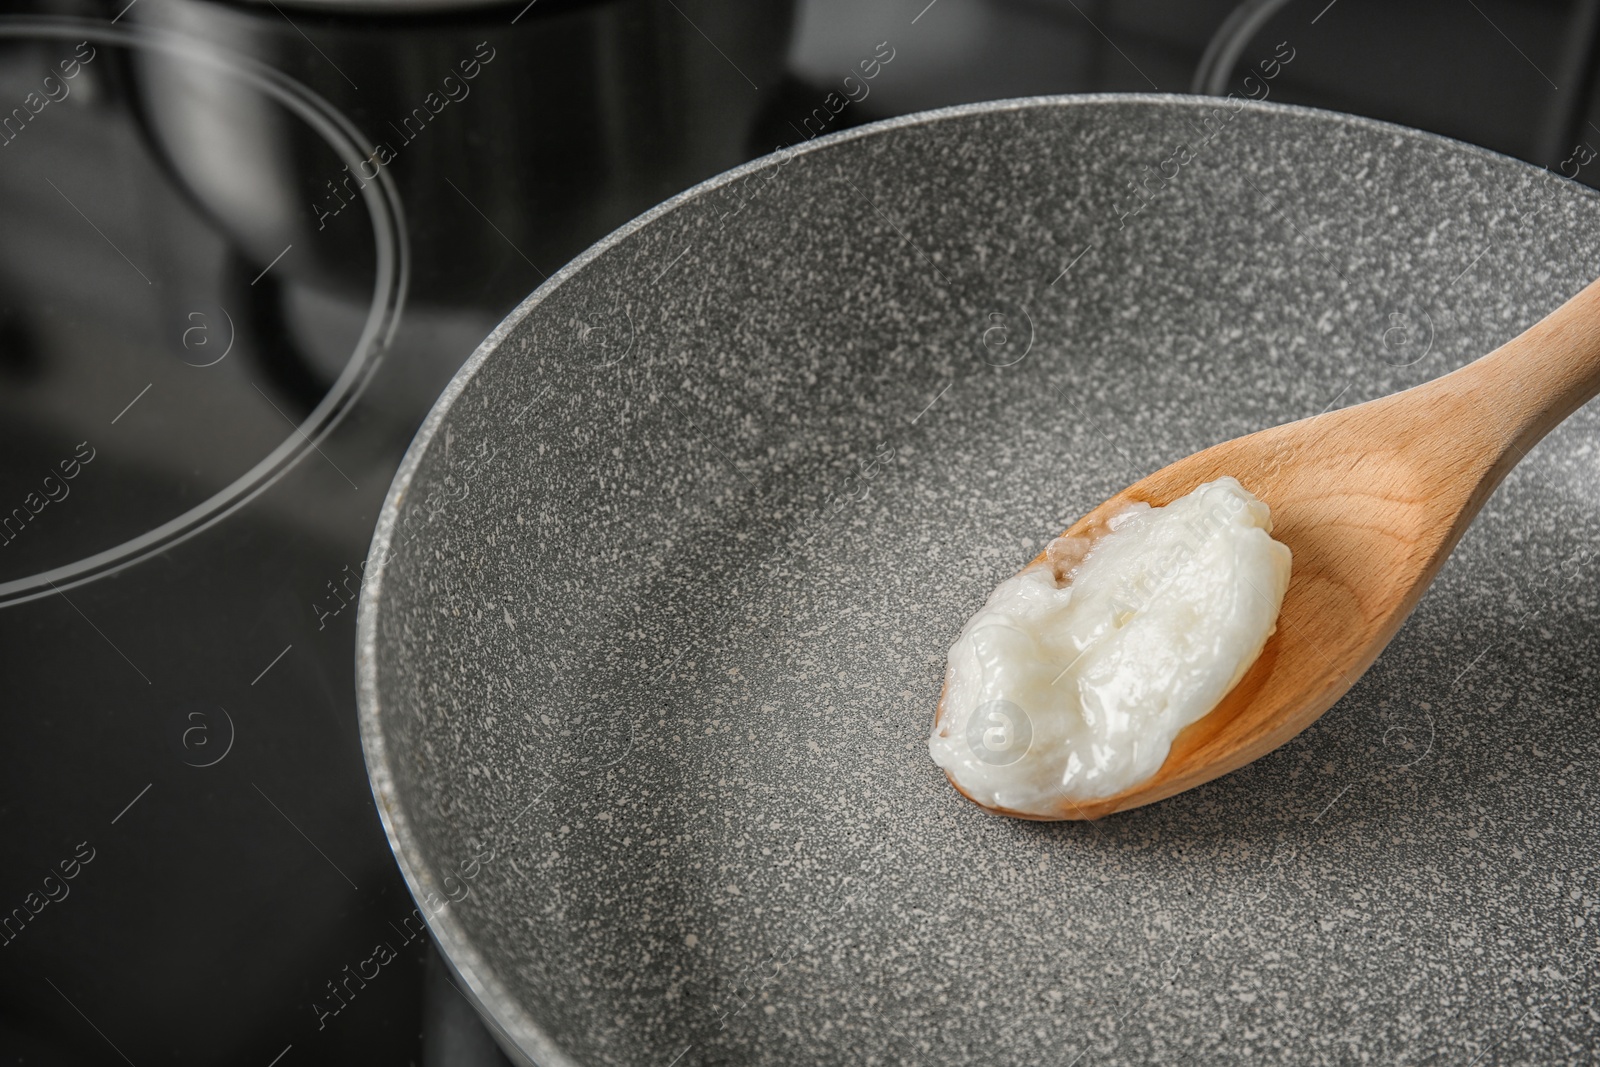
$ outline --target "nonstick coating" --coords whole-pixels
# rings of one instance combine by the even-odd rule
[[[987,592],[1082,512],[1141,475],[1221,439],[1376,397],[1445,373],[1516,335],[1600,273],[1600,197],[1553,174],[1434,136],[1323,112],[1193,98],[1104,96],[1017,100],[913,116],[802,145],[695,188],[610,237],[540,288],[496,330],[449,387],[404,461],[377,530],[360,617],[359,678],[366,760],[393,846],[441,946],[509,1043],[547,1064],[988,1064],[1579,1062],[1600,1043],[1596,1010],[1600,616],[1600,406],[1586,407],[1536,448],[1498,490],[1393,645],[1326,717],[1285,748],[1202,789],[1097,823],[1034,824],[987,816],[949,787],[924,748],[950,641]]]

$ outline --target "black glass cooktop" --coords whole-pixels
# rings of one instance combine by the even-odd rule
[[[1600,138],[1593,107],[1598,3],[1101,0],[522,0],[509,4],[65,0],[10,6],[0,28],[0,688],[6,727],[0,742],[0,1059],[9,1063],[470,1064],[503,1062],[429,941],[388,850],[362,767],[352,684],[354,614],[371,526],[400,456],[437,393],[495,323],[560,265],[619,224],[700,180],[776,147],[896,114],[968,101],[1057,92],[1206,91],[1355,111],[1468,140],[1590,182]]]

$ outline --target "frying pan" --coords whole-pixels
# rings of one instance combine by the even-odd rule
[[[375,535],[358,625],[361,726],[374,790],[395,852],[438,942],[510,1051],[541,1064],[1351,1062],[1568,1062],[1596,1047],[1596,820],[1600,410],[1592,404],[1553,433],[1502,485],[1391,648],[1335,708],[1291,744],[1239,772],[1162,803],[1088,824],[1031,824],[986,815],[949,788],[924,749],[949,641],[988,591],[1085,510],[1141,475],[1217,440],[1386,394],[1446,372],[1508,340],[1600,273],[1600,201],[1561,177],[1439,137],[1330,113],[1232,100],[1104,95],[1007,101],[922,114],[805,143],[696,187],[608,237],[535,292],[484,342],[431,412],[397,475]]]

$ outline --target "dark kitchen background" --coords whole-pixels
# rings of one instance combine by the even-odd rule
[[[1048,93],[1212,91],[1332,108],[1420,127],[1588,179],[1600,134],[1595,98],[1598,2],[1314,0],[1236,5],[1219,0],[527,0],[507,5],[297,0],[65,0],[10,6],[0,25],[0,705],[0,1062],[35,1064],[491,1064],[505,1061],[418,925],[373,804],[359,743],[352,682],[355,605],[372,524],[401,455],[437,394],[486,333],[545,278],[614,227],[697,182],[781,145],[907,112],[973,101]]]

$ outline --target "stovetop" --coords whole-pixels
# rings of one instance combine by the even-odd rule
[[[510,5],[64,0],[13,6],[0,27],[0,672],[7,724],[0,789],[0,1054],[15,1063],[499,1063],[492,1040],[427,940],[387,846],[362,764],[352,685],[354,616],[371,528],[398,461],[437,393],[498,320],[567,260],[626,220],[698,181],[779,146],[909,111],[971,101],[1060,92],[1223,92],[1360,113],[1458,137],[1585,180],[1594,174],[1596,3],[1180,2],[1176,0],[746,0],[520,0]]]

